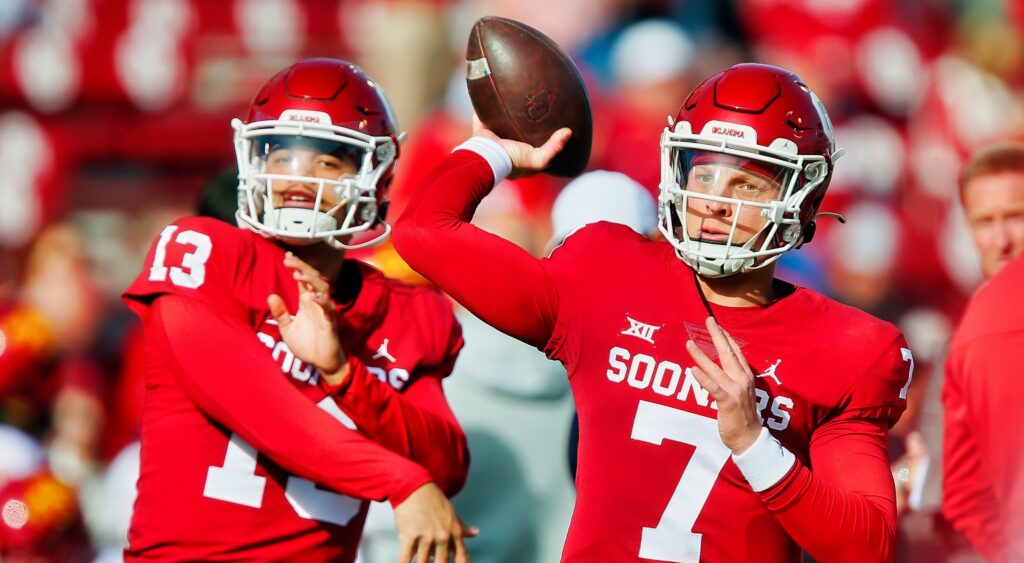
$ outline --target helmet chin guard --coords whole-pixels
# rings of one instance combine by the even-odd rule
[[[296,208],[280,208],[264,213],[264,224],[271,229],[287,233],[295,233],[301,236],[307,234],[311,231],[316,232],[333,231],[337,229],[337,220],[331,215],[310,209]]]

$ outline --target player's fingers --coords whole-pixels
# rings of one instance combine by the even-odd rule
[[[289,251],[285,256],[284,263],[286,266],[294,270],[293,278],[304,282],[310,285],[313,291],[329,292],[330,287],[329,282],[319,271],[296,256]]]
[[[464,537],[458,537],[453,539],[454,555],[455,563],[469,563],[470,559],[464,543]]]
[[[568,140],[572,136],[572,131],[568,128],[561,128],[552,134],[546,142],[534,152],[538,159],[537,168],[546,168],[549,163],[564,147]]]
[[[687,351],[696,364],[707,373],[716,375],[716,380],[723,376],[719,375],[722,371],[721,367],[708,357],[696,344],[693,340],[688,340],[685,346]]]
[[[461,528],[461,534],[465,537],[469,538],[476,537],[479,533],[479,528],[475,526],[468,525],[459,518],[458,521]]]
[[[326,323],[330,323],[330,315],[328,315],[325,305],[316,295],[315,292],[301,292],[299,298],[299,311],[307,311],[313,315],[321,322]]]
[[[733,337],[728,332],[723,330],[723,332],[741,368],[745,374],[748,381],[752,381],[754,378],[754,374],[740,347]]]
[[[292,319],[282,298],[276,294],[272,294],[268,296],[267,301],[271,316],[276,320],[280,329],[284,329],[290,324]]]
[[[732,383],[726,374],[722,371],[720,367],[707,357],[691,339],[686,344],[687,351],[691,356],[697,365],[693,368],[693,372],[699,383],[707,390],[718,400],[720,393],[725,395],[726,391],[723,387]]]
[[[330,308],[331,297],[328,289],[299,281],[299,290],[300,298],[304,295],[308,295],[312,297],[313,301],[322,308],[326,309]]]
[[[698,367],[692,367],[691,371],[698,382],[718,404],[724,404],[728,399],[728,394],[716,380],[711,377],[703,370]]]
[[[713,317],[709,316],[706,320],[706,326],[718,353],[723,371],[732,379],[737,380],[743,373],[742,366],[739,361],[734,350],[730,344],[726,333],[717,323]]]
[[[400,535],[401,549],[396,563],[412,563],[414,554],[415,542],[415,538],[401,537]]]
[[[732,353],[743,366],[747,366],[746,360],[741,348],[732,336],[712,317],[708,317],[708,326],[715,325],[721,334],[725,339]]]
[[[318,270],[298,257],[293,252],[286,252],[284,262],[286,266],[292,269],[301,271],[310,275],[310,277],[320,277],[320,274]]]
[[[725,337],[735,356],[741,361],[745,363],[745,357],[743,353],[741,348],[729,332],[722,329],[722,333]]]
[[[300,283],[307,285],[309,290],[327,292],[330,290],[330,285],[327,279],[323,277],[315,270],[311,270],[293,269],[293,279]]]
[[[449,563],[449,546],[451,539],[446,541],[439,541],[435,543],[434,548],[433,559],[435,563]]]
[[[429,563],[429,558],[433,544],[432,542],[423,537],[418,538],[415,562],[418,563]]]

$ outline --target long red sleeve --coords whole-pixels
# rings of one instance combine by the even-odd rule
[[[811,435],[808,452],[810,467],[798,460],[781,481],[760,493],[761,499],[795,541],[816,559],[823,561],[891,561],[895,555],[896,529],[895,487],[891,474],[886,435],[888,430],[899,418],[906,405],[900,398],[903,386],[911,377],[910,355],[904,338],[893,328],[893,338],[882,351],[850,385],[840,400],[841,410],[834,411]]]
[[[551,337],[558,309],[558,296],[539,260],[514,244],[468,223],[480,201],[490,192],[494,182],[493,173],[484,158],[465,149],[454,153],[425,179],[420,190],[414,195],[401,219],[396,224],[393,235],[396,248],[411,267],[442,288],[475,315],[497,329],[542,349]],[[452,254],[458,259],[442,260],[436,257]]]
[[[886,425],[860,419],[829,423],[816,431],[812,439],[810,454],[814,471],[798,461],[784,479],[761,494],[762,500],[796,542],[818,561],[872,562],[893,560],[896,536],[895,494],[885,442]]]
[[[283,378],[264,347],[241,320],[198,300],[168,294],[157,298],[151,308],[152,314],[145,320],[147,333],[162,352],[162,360],[172,367],[184,392],[203,413],[239,435],[259,452],[290,472],[346,495],[378,501],[386,499],[397,505],[415,490],[431,480],[426,470],[417,464],[346,428],[314,405]]]
[[[350,358],[351,371],[349,377],[340,390],[327,388],[329,392],[334,391],[337,404],[377,443],[402,456],[411,459],[426,468],[437,485],[451,498],[465,485],[469,464],[469,453],[467,440],[445,398],[440,378],[429,374],[422,375],[402,393],[383,383],[355,358]]]

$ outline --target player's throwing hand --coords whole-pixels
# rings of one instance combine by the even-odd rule
[[[719,433],[724,444],[736,454],[742,454],[758,437],[762,427],[757,413],[754,389],[754,375],[740,348],[731,336],[715,322],[714,317],[707,317],[706,324],[721,362],[721,367],[712,360],[690,339],[686,344],[686,349],[697,365],[693,369],[694,375],[703,388],[708,391],[717,404]]]
[[[513,179],[528,176],[542,172],[547,169],[551,161],[565,146],[572,134],[571,130],[563,127],[554,132],[542,146],[535,147],[527,143],[498,137],[495,133],[485,128],[475,114],[473,120],[474,135],[484,137],[495,141],[504,148],[511,158],[513,168],[508,178]]]

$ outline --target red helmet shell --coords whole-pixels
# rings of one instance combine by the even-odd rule
[[[696,87],[680,108],[676,122],[688,122],[695,133],[702,131],[709,122],[715,121],[748,126],[756,132],[758,145],[769,146],[778,139],[785,139],[795,144],[799,155],[824,157],[828,167],[828,174],[824,180],[807,199],[801,217],[801,222],[805,225],[812,220],[818,204],[827,188],[833,165],[834,140],[832,126],[824,106],[799,76],[785,69],[769,65],[748,63],[733,66],[712,76]]]
[[[326,58],[302,59],[278,73],[265,83],[251,102],[245,123],[279,120],[287,110],[301,110],[323,112],[330,116],[333,125],[377,137],[391,137],[397,152],[399,145],[398,138],[399,132],[394,112],[379,86],[366,75],[357,65],[343,60]],[[394,165],[379,179],[377,192],[378,200],[382,201],[387,187],[391,182]]]

